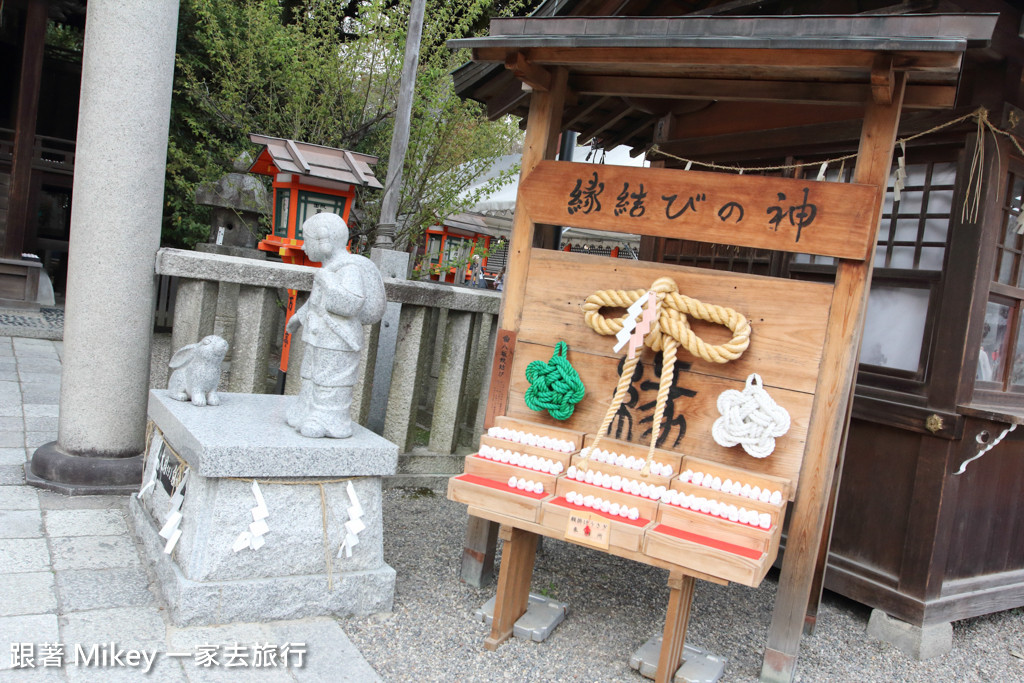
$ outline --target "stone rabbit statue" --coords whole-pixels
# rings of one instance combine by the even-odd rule
[[[168,388],[170,398],[181,401],[191,401],[195,406],[219,405],[220,401],[217,392],[221,370],[221,364],[228,349],[228,344],[224,339],[216,335],[209,335],[197,343],[184,346],[174,353],[168,365],[174,370],[169,379]]]

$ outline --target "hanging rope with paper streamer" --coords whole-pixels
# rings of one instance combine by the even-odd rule
[[[724,363],[740,358],[750,344],[751,327],[746,317],[733,309],[703,302],[679,293],[677,285],[671,278],[661,277],[653,283],[650,290],[602,290],[588,296],[583,305],[585,323],[599,334],[618,337],[617,351],[629,342],[629,350],[610,406],[589,452],[594,451],[609,428],[624,399],[639,358],[637,351],[643,345],[664,354],[653,420],[651,444],[641,474],[647,476],[659,436],[668,396],[671,387],[677,351],[680,346],[707,362]],[[732,339],[721,345],[710,345],[694,333],[689,323],[690,318],[725,326],[733,333]],[[602,308],[627,308],[626,316],[609,319],[600,313]],[[638,324],[636,319],[642,312],[643,316]]]
[[[572,416],[575,406],[584,398],[585,388],[578,373],[567,360],[568,345],[562,340],[556,344],[552,357],[547,363],[537,360],[528,364],[525,371],[526,378],[530,384],[525,395],[525,403],[532,410],[537,411],[546,410],[556,420],[565,420]]]

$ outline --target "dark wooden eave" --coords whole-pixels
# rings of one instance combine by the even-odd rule
[[[718,109],[728,110],[728,103],[738,103],[754,114],[761,105],[774,110],[793,104],[805,105],[803,125],[834,122],[845,117],[837,108],[861,108],[870,97],[884,97],[893,70],[907,73],[908,85],[904,106],[908,110],[936,110],[954,107],[965,50],[989,46],[999,14],[969,14],[781,16],[591,17],[535,17],[492,20],[489,36],[450,41],[451,48],[470,48],[474,62],[454,72],[456,91],[462,96],[483,102],[492,118],[510,113],[526,117],[531,90],[544,90],[554,68],[566,68],[569,73],[569,105],[561,126],[607,146],[624,143],[638,150],[650,144],[655,126],[668,114],[674,114],[682,126],[690,115],[714,122]]]

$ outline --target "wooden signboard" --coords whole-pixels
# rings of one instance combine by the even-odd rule
[[[544,161],[523,181],[521,193],[530,198],[531,216],[534,222],[674,238],[863,260],[873,246],[871,220],[878,192],[874,186],[830,183],[761,176],[740,177],[730,174]]]
[[[555,68],[547,90],[533,92],[500,323],[498,381],[492,383],[487,425],[499,428],[490,438],[506,440],[504,449],[491,442],[470,458],[497,460],[497,465],[473,461],[466,474],[450,479],[448,497],[467,504],[470,515],[500,523],[505,544],[491,633],[484,646],[492,649],[511,636],[514,623],[526,610],[537,535],[600,547],[608,553],[669,569],[670,598],[656,680],[670,681],[681,658],[695,579],[758,585],[777,556],[783,518],[792,503],[786,553],[762,675],[791,675],[828,511],[832,476],[847,420],[880,207],[879,190],[887,180],[905,84],[902,74],[892,77],[891,99],[868,102],[853,185],[675,170],[597,166],[551,161],[566,84],[566,70]],[[644,296],[658,278],[670,278],[681,295],[741,313],[751,325],[749,345],[740,357],[725,363],[708,362],[680,349],[671,359],[644,347],[606,433],[598,434],[624,367],[624,352],[614,351],[615,337],[599,334],[584,322],[583,305],[589,295],[612,289],[621,300]],[[551,224],[838,257],[836,284],[830,285],[534,249],[531,245],[536,224]],[[709,432],[718,415],[717,398],[727,389],[739,389],[756,372],[773,399],[790,413],[791,427],[768,457],[756,458],[716,442]],[[548,361],[559,342],[567,342],[568,359],[586,385],[586,395],[568,420],[558,422],[525,406],[525,369],[531,361]],[[572,437],[569,465],[518,451],[558,442],[567,430],[583,438]],[[734,332],[690,317],[691,330],[709,344],[723,344]],[[637,451],[645,453],[656,430],[655,471],[634,472]],[[669,397],[658,430],[653,429],[656,394]],[[603,453],[580,452],[600,437]],[[626,311],[601,309],[604,316],[617,319]],[[709,494],[705,475],[716,479]]]

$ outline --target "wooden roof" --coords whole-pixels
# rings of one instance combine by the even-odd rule
[[[675,114],[685,127],[686,117],[694,116],[720,128],[731,118],[748,119],[763,106],[774,115],[785,115],[785,109],[809,123],[850,119],[878,89],[888,87],[887,75],[897,70],[907,73],[908,85],[904,106],[907,110],[947,109],[954,106],[965,50],[989,45],[999,14],[968,14],[783,16],[583,17],[534,17],[491,20],[490,36],[449,41],[452,48],[470,48],[474,61],[454,73],[457,93],[485,103],[491,118],[510,113],[526,117],[531,89],[546,90],[554,68],[567,68],[570,96],[561,128],[580,132],[582,143],[594,138],[607,149],[624,143],[638,150],[650,145],[657,123],[665,114]],[[728,103],[745,103],[741,115]]]
[[[296,174],[336,182],[379,189],[383,187],[374,174],[371,166],[377,162],[377,157],[298,141],[251,134],[250,140],[265,147],[250,167],[249,172],[266,175],[273,175],[279,172]]]

